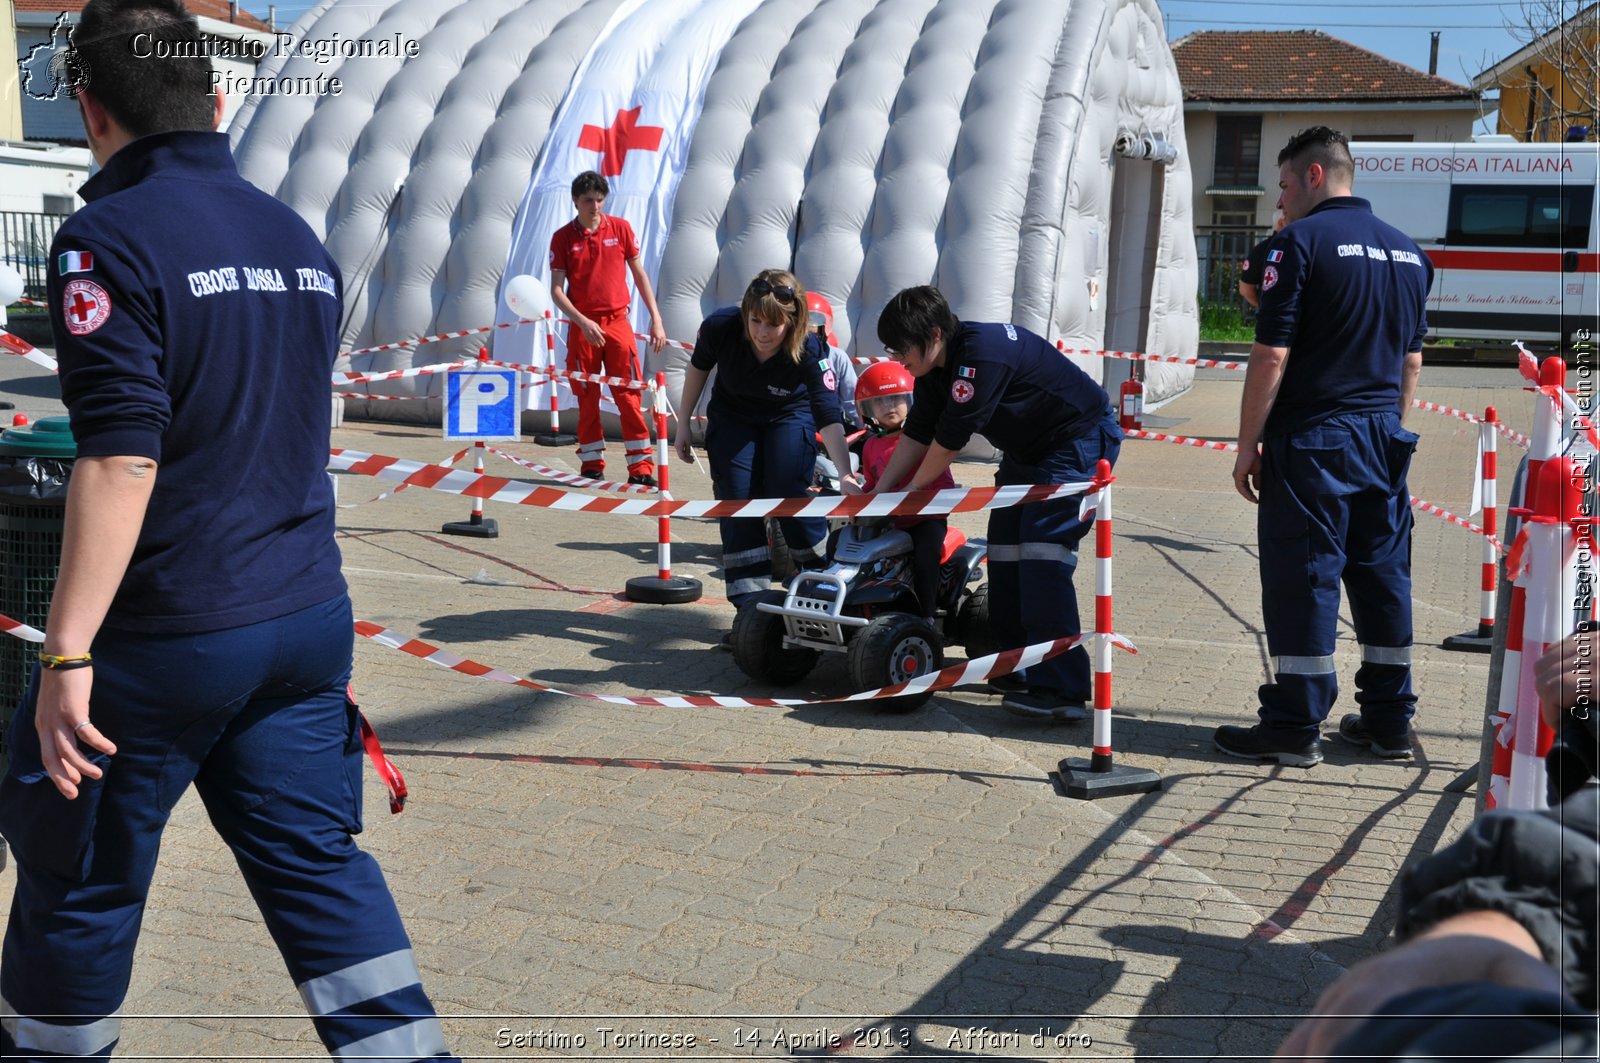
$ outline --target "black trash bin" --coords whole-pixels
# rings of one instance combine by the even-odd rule
[[[0,613],[37,629],[43,629],[58,572],[63,536],[67,484],[76,450],[67,417],[54,417],[0,431],[0,567]],[[0,771],[6,763],[5,737],[11,720],[24,695],[39,646],[11,635],[0,635]]]

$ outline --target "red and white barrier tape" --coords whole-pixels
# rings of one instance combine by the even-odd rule
[[[53,372],[59,372],[57,361],[49,356],[42,353],[26,341],[4,330],[0,330],[0,351],[22,357]]]
[[[655,390],[654,384],[649,382],[575,371],[561,370],[545,367],[493,360],[480,363],[474,363],[518,370],[530,376],[540,378],[557,377],[606,385],[613,388],[619,387],[634,390]]]
[[[855,496],[821,496],[787,499],[653,501],[580,495],[568,490],[455,470],[448,467],[336,448],[330,452],[329,468],[387,479],[442,492],[500,502],[567,511],[591,511],[633,516],[662,516],[708,518],[825,517],[937,515],[983,511],[1055,498],[1080,496],[1100,486],[1092,482],[917,491]]]
[[[1414,496],[1409,496],[1409,502],[1412,508],[1441,518],[1448,522],[1485,537],[1497,549],[1503,554],[1506,548],[1504,544],[1483,528],[1436,505]]]
[[[336,508],[345,509],[355,508],[365,505],[384,500],[406,489],[407,484],[400,484],[392,489],[359,503],[341,503]],[[457,452],[438,464],[446,466],[453,466],[462,460],[474,448],[470,446]]]
[[[1493,426],[1497,432],[1523,449],[1530,449],[1531,441],[1529,437],[1513,430],[1501,423],[1497,422]]]
[[[1229,452],[1238,452],[1238,444],[1173,435],[1137,429],[1124,429],[1127,438],[1166,442],[1186,446]]]
[[[1177,356],[1155,355],[1146,353],[1066,347],[1064,341],[1056,340],[1055,347],[1064,354],[1094,357],[1095,356],[1170,364],[1176,364],[1241,371],[1246,369],[1248,363],[1239,361],[1191,358]]]
[[[1474,424],[1480,423],[1483,419],[1476,415],[1440,404],[1414,399],[1411,404],[1412,408],[1438,413]]]
[[[864,701],[980,683],[1053,658],[1093,636],[1079,635],[994,654],[874,690],[821,699],[747,698],[707,695],[670,695],[636,696],[610,695],[561,690],[457,655],[449,651],[366,621],[356,620],[354,629],[358,635],[449,670],[493,682],[564,696],[621,705],[667,708],[723,707],[732,708],[767,708]],[[1126,652],[1137,653],[1136,647],[1123,636],[1112,634],[1109,641]]]
[[[575,487],[624,493],[643,494],[658,494],[657,488],[623,482],[597,480],[574,473],[523,459],[492,446],[487,446],[489,452],[541,476]]]
[[[26,641],[36,643],[43,643],[45,636],[44,632],[22,623],[0,613],[0,633],[8,634]]]
[[[537,323],[534,319],[520,319],[516,321],[470,329],[448,332],[407,340],[339,352],[341,357],[353,357],[358,355],[410,348],[441,341],[488,333],[496,330]]]
[[[331,383],[335,386],[370,383],[436,374],[471,365],[479,364],[476,360],[472,361],[462,360],[407,369],[376,373],[333,373]]]

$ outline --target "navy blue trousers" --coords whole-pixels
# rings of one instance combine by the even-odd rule
[[[713,400],[708,409],[706,444],[715,495],[717,499],[790,498],[803,496],[812,482],[817,451],[816,430],[808,407],[792,410],[772,420],[752,420]],[[719,523],[727,597],[736,609],[771,587],[772,566],[762,518],[720,518]],[[828,528],[825,518],[780,518],[779,522],[791,555],[799,568],[815,567],[822,559]]]
[[[1333,657],[1342,582],[1349,595],[1352,621],[1363,659],[1355,677],[1360,715],[1374,735],[1393,738],[1406,734],[1416,701],[1411,689],[1410,648],[1412,643],[1411,538],[1413,524],[1406,479],[1418,436],[1402,427],[1398,412],[1347,413],[1298,432],[1270,436],[1263,442],[1263,473],[1258,519],[1264,620],[1275,680],[1259,687],[1261,723],[1271,728],[1310,738],[1329,714],[1339,692]]]
[[[379,867],[352,839],[361,829],[363,750],[356,707],[347,699],[353,636],[349,599],[340,597],[265,623],[203,634],[143,635],[104,629],[95,639],[91,720],[119,749],[113,758],[94,755],[105,773],[101,781],[83,780],[77,800],[63,799],[44,775],[34,722],[34,685],[9,731],[10,767],[0,786],[0,826],[16,859],[17,883],[0,961],[0,1052],[6,1058],[108,1057],[120,1036],[119,1018],[163,829],[175,804],[192,782],[218,832],[228,844],[324,1044],[335,1058],[451,1059],[414,962],[411,947]]]
[[[1070,497],[992,510],[988,526],[989,604],[991,625],[1001,648],[1014,648],[1078,634],[1082,630],[1073,580],[1078,561],[1077,546],[1093,525],[1080,519],[1082,498]],[[1100,459],[1115,463],[1124,436],[1109,408],[1104,418],[1078,438],[1032,465],[1004,456],[996,476],[996,485],[1062,483],[1091,480]],[[1025,670],[1024,677],[1029,687],[1070,701],[1089,702],[1092,692],[1090,658],[1082,646]]]

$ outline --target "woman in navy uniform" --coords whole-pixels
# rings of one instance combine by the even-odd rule
[[[961,322],[936,287],[922,286],[903,290],[890,300],[877,324],[879,337],[889,355],[902,362],[917,380],[914,404],[900,442],[876,486],[877,491],[917,490],[931,486],[975,433],[984,434],[1004,455],[995,479],[998,485],[1066,483],[1091,480],[1100,459],[1115,463],[1123,437],[1105,391],[1044,339],[1015,325]],[[1081,498],[1068,497],[993,510],[989,521],[990,617],[999,645],[1014,648],[1078,634],[1081,629],[1072,578],[1078,561],[1076,547],[1093,523],[1080,518]],[[1016,715],[1039,719],[1084,719],[1092,691],[1089,658],[1082,646],[1075,649],[994,684],[1005,696],[1003,707]]]
[[[807,295],[793,275],[785,270],[767,269],[751,281],[739,306],[719,309],[702,322],[684,382],[675,448],[681,461],[692,461],[689,411],[694,411],[713,368],[717,372],[707,416],[706,446],[717,499],[788,498],[803,496],[812,481],[819,432],[837,469],[851,468],[842,422],[838,378],[829,365],[827,345],[806,327]],[[723,518],[719,521],[727,596],[736,609],[770,587],[772,570],[763,522],[760,518]],[[822,559],[828,527],[824,518],[782,518],[780,523],[792,557],[800,567],[813,567]],[[845,494],[857,494],[861,490],[852,474],[840,482]]]

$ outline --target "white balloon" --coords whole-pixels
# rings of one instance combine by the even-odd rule
[[[521,317],[527,319],[535,319],[543,317],[547,310],[553,309],[547,286],[537,278],[527,274],[520,274],[507,281],[505,288],[505,299],[507,306]]]
[[[0,262],[0,308],[20,298],[24,290],[24,283],[23,278],[17,270],[6,264]]]

